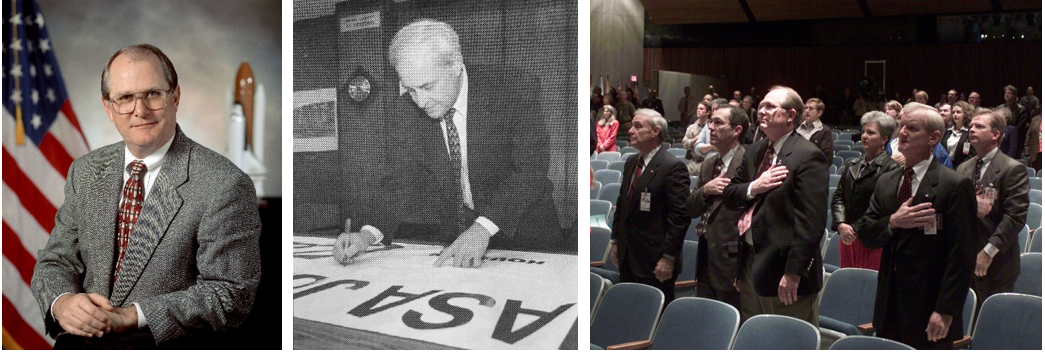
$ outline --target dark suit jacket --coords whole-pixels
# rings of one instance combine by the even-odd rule
[[[1004,134],[1000,143],[999,141],[999,148],[1000,152],[1013,158],[1017,159],[1021,157],[1019,155],[1023,147],[1019,145],[1017,127],[1007,125],[1004,131]]]
[[[97,149],[74,161],[67,179],[64,203],[56,215],[56,224],[46,247],[40,251],[31,286],[45,318],[48,334],[55,335],[62,330],[49,313],[51,303],[62,293],[97,293],[107,297],[114,306],[128,306],[133,302],[139,303],[156,344],[227,330],[239,325],[251,310],[260,273],[259,247],[260,223],[254,186],[249,177],[224,157],[194,142],[184,135],[179,127],[135,226],[119,277],[112,283],[117,215],[123,182],[125,144],[120,142]]]
[[[683,161],[669,154],[666,149],[660,148],[643,171],[636,183],[634,191],[629,197],[629,191],[640,154],[635,154],[626,161],[620,194],[617,201],[612,228],[612,239],[615,240],[622,273],[630,270],[636,277],[645,278],[654,277],[654,267],[662,256],[667,255],[675,258],[674,275],[678,276],[682,266],[681,252],[686,230],[690,222],[686,214],[685,200],[689,195],[689,181],[688,170]],[[640,197],[643,192],[648,192],[651,196],[650,211],[640,211]]]
[[[701,217],[706,211],[710,210],[707,234],[699,236],[697,271],[697,279],[706,282],[719,291],[730,291],[737,277],[738,236],[737,223],[744,212],[722,207],[723,196],[705,196],[702,187],[709,181],[718,177],[714,174],[714,167],[722,157],[722,153],[714,155],[705,162],[705,168],[701,169],[698,178],[697,188],[691,192],[686,205],[687,212],[690,218]],[[728,166],[725,167],[726,178],[732,178],[741,164],[746,150],[743,146],[739,146]]]
[[[864,161],[862,157],[851,159],[844,163],[838,185],[832,197],[831,208],[833,221],[832,230],[837,230],[837,224],[846,223],[852,225],[865,214],[869,206],[870,200],[880,176],[899,167],[891,157],[883,151],[872,162],[857,175],[857,171]]]
[[[921,338],[926,343],[908,343],[920,348],[928,346],[925,330],[932,312],[954,316],[946,340],[951,341],[962,338],[962,312],[974,269],[976,251],[975,238],[970,231],[974,229],[976,207],[972,182],[951,169],[943,168],[934,158],[914,195],[913,205],[930,201],[937,214],[942,214],[942,226],[937,235],[925,235],[923,229],[890,229],[889,223],[890,216],[897,211],[901,203],[897,195],[903,175],[903,168],[886,173],[880,177],[866,215],[856,222],[854,228],[860,240],[867,248],[883,248],[878,280],[873,325],[877,328],[898,328],[913,338]],[[899,313],[887,313],[891,302]]]
[[[490,248],[525,250],[535,249],[565,251],[577,249],[574,239],[562,239],[560,225],[552,198],[552,185],[548,177],[548,137],[541,119],[532,116],[532,107],[521,105],[504,105],[504,97],[532,96],[539,86],[536,79],[511,70],[497,71],[487,68],[466,65],[468,80],[467,143],[469,179],[475,211],[459,206],[461,185],[454,175],[439,119],[431,118],[413,102],[408,94],[397,96],[394,104],[397,114],[413,124],[403,127],[405,137],[399,158],[404,160],[390,178],[390,189],[396,189],[397,197],[388,202],[400,205],[397,209],[409,211],[407,216],[371,215],[365,222],[376,226],[387,236],[391,234],[426,239],[440,243],[451,243],[480,216],[486,217],[501,230],[490,239]]]
[[[967,160],[972,156],[976,156],[975,148],[971,146],[968,154],[964,153],[963,146],[968,142],[969,130],[963,130],[956,146],[954,153],[949,155],[953,166],[958,166]],[[954,134],[952,129],[946,129],[946,130],[941,140],[941,144],[946,144],[946,141]]]
[[[984,280],[1015,279],[1020,273],[1020,255],[1022,250],[1019,248],[1018,235],[1026,222],[1029,202],[1029,182],[1026,167],[1004,154],[999,150],[988,165],[980,183],[985,186],[993,186],[997,191],[997,196],[990,212],[983,218],[979,218],[975,225],[975,250],[982,250],[988,241],[1000,250],[994,257]],[[957,172],[963,177],[973,180],[978,172],[975,167],[978,157],[973,157],[958,167]]]
[[[1033,167],[1036,162],[1040,165],[1041,153],[1039,152],[1041,139],[1040,141],[1039,139],[1041,128],[1041,116],[1038,115],[1031,119],[1031,124],[1026,137],[1024,153],[1028,156],[1027,160],[1029,165]]]
[[[814,133],[810,136],[809,141],[815,145],[827,158],[833,158],[834,154],[834,138],[831,132],[831,128],[825,124],[824,124],[821,130]],[[801,136],[796,129],[793,133]],[[828,161],[828,165],[832,163],[832,161]]]
[[[826,156],[814,145],[796,133],[791,133],[777,154],[779,164],[786,166],[789,173],[780,186],[749,201],[745,198],[749,184],[756,179],[756,174],[769,145],[769,139],[763,139],[752,144],[747,148],[742,163],[724,192],[725,204],[728,209],[742,212],[755,205],[751,228],[755,251],[753,267],[751,276],[754,281],[755,290],[760,297],[777,296],[779,282],[784,273],[800,276],[798,295],[809,295],[819,292],[822,284],[822,258],[820,250],[820,241],[826,227],[828,188],[828,175]],[[744,251],[738,264],[744,264]]]

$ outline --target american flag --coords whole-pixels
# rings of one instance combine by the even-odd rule
[[[3,252],[2,279],[3,349],[50,349],[53,342],[44,332],[43,318],[29,286],[38,251],[44,247],[54,226],[57,208],[63,204],[65,178],[73,160],[90,150],[68,99],[43,15],[34,0],[10,0],[3,5],[4,42],[3,47],[3,149],[2,190]]]

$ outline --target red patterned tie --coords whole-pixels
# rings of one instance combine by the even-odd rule
[[[147,169],[146,165],[140,160],[136,160],[131,163],[131,169],[130,178],[127,180],[123,189],[118,218],[118,231],[117,235],[118,255],[117,263],[114,271],[113,282],[115,282],[120,269],[128,247],[130,238],[141,211],[144,197],[144,191],[142,175],[146,173]]]
[[[642,173],[644,168],[645,158],[644,156],[639,156],[639,160],[630,184],[628,196],[630,197],[634,190],[638,180]]]
[[[738,230],[740,235],[745,234],[750,228],[752,220],[753,211],[758,200],[757,197],[755,201],[738,222]],[[772,144],[767,149],[759,168],[756,174],[755,179],[759,177],[772,166],[772,161],[775,155],[775,154]]]

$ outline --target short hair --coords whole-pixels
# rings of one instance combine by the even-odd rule
[[[1012,91],[1014,95],[1018,95],[1018,92],[1016,88],[1012,85],[1008,85],[1004,87],[1005,92],[1006,91]]]
[[[443,22],[427,19],[420,19],[405,26],[398,31],[391,41],[388,51],[390,64],[395,68],[404,53],[416,58],[431,56],[435,58],[440,65],[447,66],[457,63],[463,63],[458,35],[451,26]]]
[[[926,118],[925,122],[925,126],[928,132],[932,132],[934,131],[942,133],[945,128],[945,123],[942,117],[934,107],[912,101],[903,107],[903,111],[905,115],[920,113],[924,114]]]
[[[925,97],[925,98],[928,103],[928,95],[926,91],[920,90],[915,95],[915,97],[916,101],[919,96]]]
[[[641,115],[647,117],[651,123],[659,127],[660,132],[658,136],[661,142],[666,141],[669,136],[668,131],[668,124],[665,118],[658,112],[654,110],[646,108],[642,108],[636,110],[633,116],[637,116]]]
[[[711,104],[707,102],[703,101],[699,101],[697,106],[701,105],[705,107],[705,110],[709,112],[709,116],[714,112],[711,112],[712,108]]]
[[[815,105],[818,111],[823,112],[825,107],[823,101],[818,98],[814,98],[807,99],[806,103],[813,102]]]
[[[725,106],[720,106],[718,110],[728,109],[730,114],[729,117],[729,124],[732,129],[732,127],[741,126],[743,130],[737,135],[742,136],[747,133],[750,125],[748,114],[742,109],[738,107],[731,105],[727,105]]]
[[[1003,114],[1002,110],[1009,110],[1006,108],[1002,108],[994,111],[988,110],[978,110],[976,114],[973,118],[983,116],[988,116],[988,123],[993,132],[999,133],[998,143],[1000,143],[1005,134],[1006,118]]]
[[[879,111],[871,111],[864,114],[860,119],[861,126],[865,125],[869,123],[877,124],[880,135],[887,138],[892,136],[896,129],[897,125],[895,120],[891,116]]]
[[[891,100],[886,103],[885,108],[887,109],[892,108],[893,110],[897,112],[901,112],[903,110],[903,106],[898,101],[894,100]]]
[[[794,120],[792,120],[792,124],[797,124],[796,122],[804,114],[804,104],[799,94],[794,90],[785,86],[773,86],[769,91],[779,90],[785,90],[786,93],[784,101],[781,105],[781,108],[788,109],[792,109],[796,111],[796,115]]]
[[[720,107],[724,105],[728,105],[728,100],[724,98],[716,98],[712,100],[712,104],[718,104],[719,106]]]
[[[956,101],[954,105],[952,105],[952,119],[953,117],[953,111],[956,106],[962,108],[963,114],[963,127],[968,128],[971,120],[972,115],[974,114],[973,110],[974,110],[973,106],[967,102],[959,100],[960,101]]]
[[[995,110],[996,112],[1004,117],[1006,124],[1008,124],[1008,122],[1012,121],[1012,111],[1006,107],[1001,107]],[[984,112],[980,112],[982,111],[988,111],[990,110],[985,108],[981,110],[977,110],[976,114],[973,116],[979,115]]]
[[[103,98],[109,99],[110,88],[110,74],[111,66],[116,58],[125,53],[131,56],[132,60],[139,60],[151,55],[155,56],[160,62],[162,67],[164,77],[171,90],[178,85],[178,75],[170,59],[158,48],[149,44],[135,44],[121,49],[111,56],[103,70],[101,81],[101,91]]]

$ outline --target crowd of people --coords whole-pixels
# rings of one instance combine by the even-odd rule
[[[592,115],[598,142],[593,151],[615,151],[618,128],[627,125],[629,144],[639,152],[627,159],[612,224],[611,261],[619,267],[621,281],[633,281],[658,287],[670,303],[681,264],[681,247],[691,220],[700,218],[695,231],[699,236],[696,276],[698,295],[735,305],[744,320],[759,314],[782,314],[818,324],[818,298],[823,282],[822,238],[826,228],[838,232],[841,266],[879,270],[874,319],[877,335],[924,349],[949,349],[962,335],[962,309],[970,286],[977,294],[978,305],[994,293],[1012,292],[1020,269],[1018,234],[1027,221],[1029,185],[1028,166],[1041,169],[1041,106],[1031,87],[1022,99],[1012,85],[1004,87],[1004,102],[993,109],[982,107],[976,91],[965,100],[952,89],[934,106],[929,106],[927,92],[915,89],[906,105],[893,99],[859,113],[861,156],[849,159],[838,169],[839,184],[829,196],[829,171],[835,154],[833,129],[822,121],[826,103],[817,97],[804,100],[791,88],[776,85],[762,97],[733,92],[732,100],[718,98],[711,87],[701,101],[686,87],[677,107],[684,132],[681,141],[671,138],[662,105],[653,89],[636,111],[631,88],[622,93],[612,88],[597,107],[599,91],[592,93]],[[681,142],[687,153],[684,159],[671,156],[663,143]],[[691,190],[689,176],[698,177]]]

